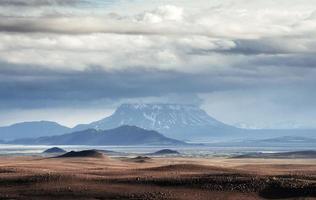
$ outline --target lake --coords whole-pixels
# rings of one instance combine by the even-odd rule
[[[291,146],[287,147],[286,146],[280,147],[241,147],[225,146],[215,147],[210,145],[198,146],[187,146],[183,147],[167,146],[95,146],[73,145],[55,145],[68,151],[75,150],[75,151],[91,149],[108,150],[125,153],[132,155],[151,153],[163,149],[171,149],[179,151],[184,157],[206,157],[229,156],[236,155],[253,152],[261,152],[265,153],[280,152],[292,151],[309,150],[316,150],[316,147],[295,147]],[[42,145],[14,145],[0,144],[0,155],[38,155],[47,149],[56,146]]]

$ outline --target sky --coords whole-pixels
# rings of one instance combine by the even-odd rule
[[[195,104],[206,110],[210,115],[225,123],[248,128],[316,128],[316,56],[316,1],[306,0],[199,0],[192,1],[180,0],[18,0],[0,0],[0,126],[22,121],[51,120],[69,126],[73,126],[79,123],[87,123],[110,115],[119,104],[128,102],[155,103],[159,102],[168,103]]]

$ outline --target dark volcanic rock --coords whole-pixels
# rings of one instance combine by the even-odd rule
[[[176,155],[181,154],[179,152],[174,150],[168,149],[164,149],[157,151],[153,153],[147,155]]]
[[[63,149],[56,147],[52,147],[54,148],[50,148],[42,152],[45,153],[49,154],[60,153],[64,153],[68,152]]]
[[[129,159],[129,161],[131,161],[141,163],[146,162],[152,159],[150,157],[142,156],[137,156],[137,157]]]
[[[69,152],[64,154],[60,156],[57,157],[61,158],[70,158],[79,157],[96,158],[102,158],[104,157],[103,153],[101,153],[95,150],[85,150],[83,151],[77,151],[79,152],[73,151]]]

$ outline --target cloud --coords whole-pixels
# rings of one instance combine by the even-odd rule
[[[31,71],[28,67],[23,67],[18,70],[13,70],[8,67],[6,70],[1,70],[1,84],[0,88],[1,98],[0,104],[2,108],[15,107],[34,107],[57,106],[68,104],[73,104],[87,102],[97,102],[106,99],[138,98],[150,96],[164,96],[172,93],[183,94],[206,90],[209,91],[218,87],[226,87],[218,85],[211,86],[209,81],[205,78],[202,79],[188,74],[173,72],[151,71],[128,71],[108,72],[96,69],[92,69],[84,72],[76,72],[70,71],[66,72],[58,71],[52,71],[48,72],[47,69],[43,72],[35,70]],[[180,83],[184,80],[186,84]]]
[[[2,63],[0,71],[0,112],[9,114],[10,119],[2,120],[8,123],[32,119],[34,120],[49,119],[72,125],[76,123],[102,118],[102,110],[110,109],[111,110],[121,103],[126,102],[164,102],[200,104],[213,116],[230,124],[247,122],[252,125],[262,126],[285,121],[296,122],[303,125],[314,125],[312,120],[315,116],[315,96],[312,91],[314,90],[316,72],[312,72],[306,69],[304,75],[302,70],[293,70],[292,74],[276,68],[263,70],[259,68],[260,74],[252,75],[246,70],[242,73],[241,71],[236,72],[230,71],[220,73],[214,72],[193,74],[174,71],[148,70],[128,70],[106,71],[99,68],[93,68],[83,71],[45,69],[36,67],[7,64]],[[71,112],[70,109],[75,111],[82,116],[71,120],[69,114],[62,112]],[[92,111],[98,111],[94,116]],[[85,117],[84,113],[91,113]]]
[[[30,18],[11,18],[9,19],[1,17],[0,22],[0,31],[3,32],[26,33],[43,33],[66,34],[82,34],[105,33],[135,35],[187,35],[191,34],[204,35],[209,35],[213,33],[204,33],[201,31],[199,26],[195,26],[191,24],[183,24],[173,19],[171,21],[167,18],[158,18],[163,21],[155,23],[150,22],[145,18],[141,21],[138,20],[136,15],[135,18],[127,18],[123,17],[114,19],[108,16],[102,17],[74,17],[52,17]],[[198,29],[192,29],[193,27]]]
[[[82,0],[0,0],[0,6],[9,6],[28,7],[38,7],[45,6],[58,5],[62,6],[69,5],[75,5],[84,1]]]
[[[107,70],[139,68],[146,68],[185,71],[198,71],[209,66],[218,66],[228,64],[229,60],[223,60],[217,55],[204,55],[205,51],[225,50],[234,47],[235,42],[196,36],[188,36],[173,38],[162,36],[149,36],[100,34],[76,36],[64,35],[27,35],[11,34],[13,35],[0,34],[0,60],[14,64],[21,64],[34,65],[44,68],[54,68],[79,70],[83,70],[92,66],[99,66]],[[196,64],[196,68],[189,67]]]
[[[9,65],[1,68],[0,91],[1,96],[0,104],[0,108],[5,109],[17,107],[22,108],[28,108],[53,107],[95,104],[103,105],[104,102],[108,100],[114,101],[126,99],[153,97],[163,97],[172,95],[172,94],[193,96],[197,94],[209,93],[221,91],[228,91],[268,88],[273,88],[276,84],[281,88],[289,87],[293,86],[307,88],[315,83],[314,77],[315,73],[300,79],[300,75],[294,74],[283,75],[282,79],[272,70],[257,76],[248,75],[248,71],[235,73],[229,71],[220,73],[216,72],[193,74],[174,71],[148,70],[131,70],[105,71],[99,68],[93,68],[84,71],[60,70],[41,70],[27,66],[16,66]]]
[[[47,16],[25,17],[18,16],[9,18],[5,17],[0,20],[0,31],[5,32],[28,33],[44,33],[67,34],[85,34],[102,33],[144,35],[197,35],[215,38],[242,39],[254,39],[274,37],[284,37],[301,36],[305,34],[311,34],[315,33],[316,24],[312,17],[314,12],[310,10],[308,17],[301,11],[280,13],[279,10],[272,10],[268,12],[264,10],[256,10],[256,12],[239,8],[212,8],[205,10],[202,9],[197,12],[190,12],[181,7],[169,5],[165,5],[152,10],[146,11],[132,15],[122,15],[118,13],[79,15],[58,16],[58,12],[55,16]]]
[[[154,9],[145,9],[141,12],[131,14],[109,13],[86,13],[66,14],[57,12],[52,15],[42,14],[34,16],[0,16],[0,60],[7,63],[33,65],[49,68],[64,68],[76,70],[84,70],[92,66],[99,66],[106,70],[140,68],[197,72],[204,71],[224,70],[242,66],[249,66],[249,62],[261,65],[265,64],[270,65],[281,61],[275,61],[281,59],[280,55],[286,55],[298,65],[302,64],[302,54],[315,54],[316,45],[314,12],[310,6],[304,5],[304,9],[288,4],[288,10],[280,11],[279,4],[269,3],[265,6],[271,6],[271,11],[260,7],[263,2],[259,1],[259,5],[250,4],[244,7],[239,4],[224,4],[207,8],[191,9],[184,7],[169,5],[161,5]],[[313,60],[309,59],[311,65]]]
[[[315,12],[309,4],[298,6],[292,3],[286,3],[287,10],[282,10],[279,4],[260,1],[255,4],[233,4],[229,0],[224,3],[205,8],[191,9],[186,6],[163,5],[150,9],[142,6],[143,11],[131,14],[109,13],[89,13],[61,14],[57,12],[53,15],[42,14],[34,16],[0,16],[0,62],[21,65],[33,65],[40,68],[53,69],[62,69],[83,71],[94,65],[105,70],[147,69],[197,73],[203,72],[212,73],[216,72],[220,73],[229,71],[235,73],[242,69],[255,76],[259,66],[280,67],[292,66],[290,67],[313,66],[313,57],[308,55],[316,52],[316,37],[312,34],[316,25],[314,18]],[[271,8],[268,12],[267,7]]]
[[[235,46],[227,51],[228,52],[233,53],[250,54],[248,55],[265,54],[275,55],[282,54],[310,54],[316,52],[316,39],[306,38],[294,38],[292,37],[288,38],[277,37],[273,38],[265,38],[249,40],[234,40]]]
[[[144,22],[153,23],[160,23],[160,22],[168,20],[169,21],[182,21],[183,19],[183,9],[175,6],[169,5],[165,5],[167,6],[161,6],[154,10],[149,12],[145,12],[139,16],[139,20]]]

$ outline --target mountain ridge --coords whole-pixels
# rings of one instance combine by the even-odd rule
[[[66,133],[72,130],[71,129],[71,128],[58,124],[57,122],[49,121],[41,120],[43,121],[33,121],[16,123],[11,125],[7,126],[0,127],[0,138],[1,140],[5,140],[20,139],[28,137],[34,137],[50,136],[62,134]]]
[[[89,129],[81,131],[60,135],[56,136],[44,137],[32,139],[22,139],[16,140],[9,142],[12,144],[18,144],[41,145],[97,145],[95,146],[104,145],[186,145],[186,143],[174,139],[168,138],[159,133],[155,131],[147,130],[134,126],[125,125],[113,129],[105,130],[101,130]]]

